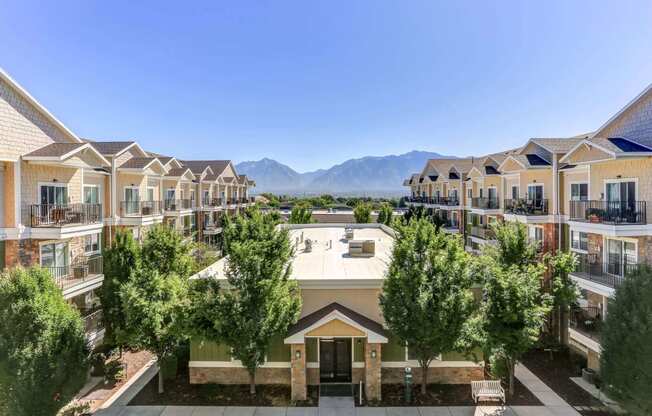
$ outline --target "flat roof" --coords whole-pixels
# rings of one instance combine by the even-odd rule
[[[340,285],[370,284],[375,287],[384,279],[390,260],[394,238],[392,229],[378,224],[311,224],[307,225],[284,225],[290,229],[290,238],[293,245],[297,243],[295,256],[292,262],[292,269],[291,278],[299,281],[302,286]],[[345,237],[345,230],[349,227],[354,228],[354,240],[358,241],[367,240],[373,240],[375,244],[375,254],[371,257],[351,257],[348,253],[348,242]],[[224,270],[226,259],[224,258],[219,261],[205,273],[201,273],[201,277],[212,276],[221,279],[225,279]],[[312,239],[312,252],[305,252],[305,239]]]

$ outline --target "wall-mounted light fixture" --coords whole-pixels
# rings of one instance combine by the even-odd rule
[[[371,358],[375,359],[377,355],[375,348],[374,350],[372,350],[370,354]]]
[[[298,359],[302,358],[301,357],[301,352],[300,350],[296,350],[295,354],[295,358]]]
[[[59,181],[55,178],[51,181],[55,183]]]
[[[617,179],[621,179],[622,177],[622,175],[617,175],[616,177]]]

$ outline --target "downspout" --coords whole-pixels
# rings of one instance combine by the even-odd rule
[[[553,229],[557,231],[558,235],[557,243],[557,250],[561,250],[561,228],[559,222],[559,181],[558,158],[558,154],[553,153],[553,197]]]

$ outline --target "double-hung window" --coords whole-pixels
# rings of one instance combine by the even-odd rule
[[[68,259],[68,242],[59,242],[57,243],[50,243],[41,245],[40,250],[40,265],[45,268],[49,268],[54,278],[61,278],[67,276],[69,272],[68,267],[69,264]]]
[[[96,234],[92,234],[85,236],[85,254],[88,255],[98,254],[101,250],[100,243],[100,234],[98,233]]]
[[[586,232],[571,231],[571,248],[575,250],[588,251],[588,236]]]
[[[588,200],[588,183],[571,183],[571,201],[583,201]]]
[[[84,203],[89,204],[98,204],[100,203],[99,198],[99,187],[95,185],[85,185],[84,188]]]

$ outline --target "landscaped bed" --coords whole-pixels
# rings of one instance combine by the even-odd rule
[[[370,406],[471,406],[475,405],[471,397],[471,386],[468,384],[431,384],[427,386],[427,393],[423,396],[420,391],[420,384],[412,385],[412,401],[407,404],[405,401],[403,384],[383,384],[381,392],[382,401],[366,403]],[[518,405],[541,406],[542,404],[526,387],[516,380],[514,397],[507,399],[507,405]],[[494,404],[499,402],[487,402]]]
[[[602,403],[572,381],[570,377],[581,377],[582,357],[567,350],[560,351],[552,353],[552,359],[550,351],[536,350],[532,350],[525,355],[520,361],[556,393],[572,406],[593,407],[605,407]],[[605,412],[598,412],[580,411],[584,415],[598,416],[609,414]]]
[[[153,378],[132,400],[128,405],[149,405],[204,406],[316,406],[318,402],[318,387],[309,387],[307,401],[294,402],[290,401],[290,385],[256,385],[256,395],[249,394],[249,385],[190,384],[187,369],[180,369],[176,377],[165,381],[165,393],[158,394],[158,375]]]

